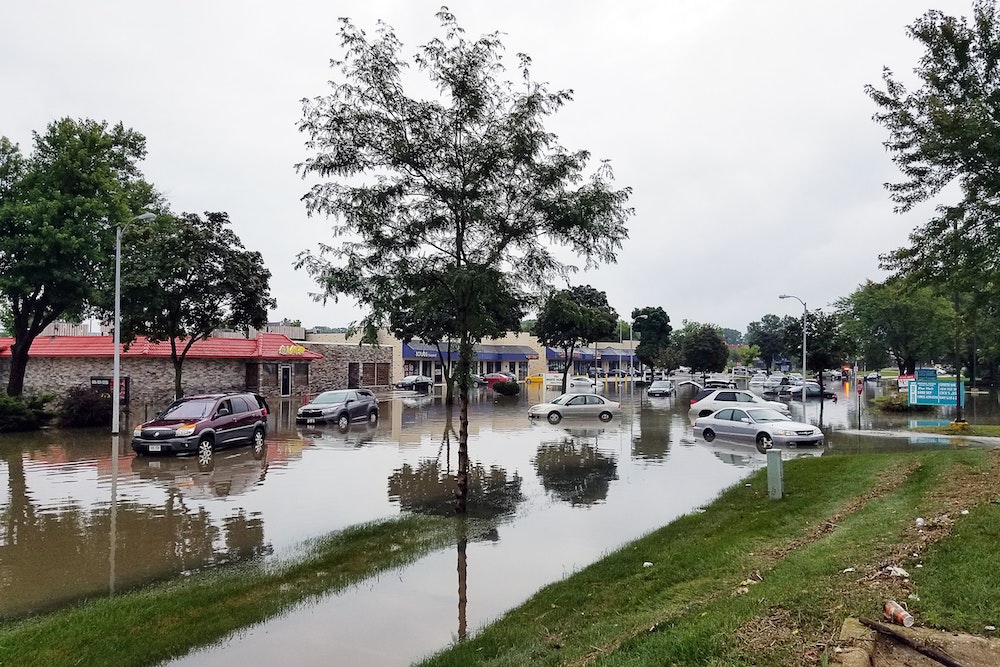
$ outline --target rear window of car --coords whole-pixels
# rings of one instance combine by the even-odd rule
[[[699,401],[707,397],[712,394],[716,390],[699,390],[692,400],[695,402]]]

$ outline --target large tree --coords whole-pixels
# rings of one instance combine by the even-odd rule
[[[784,320],[773,314],[766,314],[759,321],[751,322],[748,326],[745,341],[751,345],[756,345],[768,371],[772,368],[776,356],[785,354],[787,350],[787,330],[790,317],[786,317]],[[801,336],[801,327],[799,331]]]
[[[670,343],[670,336],[672,329],[669,316],[661,307],[651,307],[637,308],[632,311],[632,319],[634,323],[635,334],[641,339],[635,349],[635,353],[640,363],[653,368],[661,364],[662,356],[668,348]]]
[[[884,89],[869,84],[865,90],[880,108],[873,118],[890,132],[885,144],[903,175],[902,182],[886,184],[898,212],[907,212],[920,203],[937,201],[936,215],[910,235],[910,245],[882,256],[882,265],[900,276],[934,285],[952,297],[955,311],[954,345],[956,358],[962,341],[960,295],[971,295],[971,309],[996,298],[1000,259],[1000,183],[996,176],[1000,168],[1000,113],[996,110],[1000,92],[1000,19],[994,0],[974,0],[971,25],[965,17],[951,17],[938,10],[928,11],[907,28],[907,33],[925,49],[914,71],[920,84],[912,92],[886,67],[883,74]],[[957,421],[962,421],[961,397],[956,397]],[[940,202],[939,196],[951,197],[952,201]]]
[[[532,293],[572,268],[561,262],[553,246],[566,246],[589,266],[614,261],[626,234],[628,189],[612,189],[607,162],[587,177],[588,152],[567,152],[544,127],[544,120],[572,99],[571,91],[554,91],[530,78],[530,58],[520,55],[518,85],[506,79],[499,36],[493,33],[468,42],[453,15],[443,8],[438,14],[443,34],[419,48],[413,59],[417,72],[410,73],[393,28],[381,23],[372,39],[344,18],[339,33],[345,57],[333,62],[332,93],[306,102],[300,126],[312,156],[297,166],[302,176],[321,179],[304,197],[309,213],[334,217],[334,241],[302,254],[298,262],[319,282],[324,299],[349,294],[367,309],[365,320],[383,326],[399,305],[396,295],[406,292],[409,274],[425,272],[440,278],[431,288],[434,301],[453,303],[448,333],[458,346],[457,380],[461,405],[457,481],[458,510],[464,512],[468,477],[468,395],[475,344],[492,333],[495,320],[489,301],[500,292],[530,308]],[[408,85],[434,94],[426,98],[412,97],[405,92]],[[430,86],[418,86],[416,74],[423,74]]]
[[[0,138],[0,300],[8,307],[13,338],[7,393],[12,396],[21,395],[31,344],[45,327],[59,318],[80,319],[95,298],[95,290],[106,284],[114,259],[115,226],[124,224],[137,212],[158,200],[151,187],[143,181],[136,163],[145,156],[145,138],[120,124],[110,128],[107,123],[64,118],[50,124],[44,134],[33,133],[33,152],[26,156],[6,137]]]
[[[725,368],[729,355],[729,349],[720,328],[711,324],[704,324],[685,320],[681,329],[674,333],[675,341],[683,355],[684,363],[689,366],[695,371],[710,372],[720,372]]]
[[[860,351],[868,351],[877,358],[883,353],[889,354],[900,373],[913,373],[917,363],[937,360],[948,351],[950,334],[953,330],[953,310],[950,302],[928,287],[918,287],[908,281],[890,279],[883,283],[868,281],[849,296],[838,301],[837,306],[842,316],[846,335],[860,345]]]
[[[619,315],[608,303],[606,293],[586,285],[573,287],[555,292],[546,299],[537,317],[534,332],[540,343],[548,347],[561,350],[565,361],[562,374],[562,390],[566,391],[567,378],[575,350],[585,344],[608,338],[613,334]]]
[[[161,214],[150,224],[128,226],[123,235],[123,255],[129,257],[122,270],[122,303],[128,305],[122,309],[122,341],[130,341],[140,334],[155,342],[169,341],[174,369],[175,395],[182,396],[182,365],[193,344],[208,337],[218,328],[245,329],[249,327],[262,327],[267,321],[268,309],[275,307],[275,300],[270,297],[270,271],[265,268],[260,252],[247,250],[230,226],[228,215],[223,212],[209,212],[203,217],[188,212],[179,216]]]

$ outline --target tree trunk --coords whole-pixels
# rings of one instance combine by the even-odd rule
[[[11,345],[11,354],[10,373],[8,381],[7,392],[8,396],[22,396],[23,390],[24,378],[29,357],[29,352],[31,344],[31,340],[22,340],[19,336],[14,344]]]
[[[456,513],[465,515],[467,511],[469,462],[468,446],[469,422],[469,399],[467,383],[474,353],[474,347],[471,341],[463,340],[460,344],[457,372],[459,383],[460,417],[458,457],[458,468],[456,474]]]
[[[183,396],[183,392],[181,383],[183,358],[174,356],[173,360],[174,372],[175,399]]]

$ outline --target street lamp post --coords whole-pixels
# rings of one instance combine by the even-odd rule
[[[121,310],[120,306],[121,292],[120,276],[121,272],[121,243],[122,233],[125,227],[132,222],[137,221],[143,222],[155,218],[155,214],[147,212],[134,217],[121,225],[116,225],[115,274],[115,301],[113,343],[114,347],[113,354],[113,383],[112,387],[113,399],[112,426],[111,431],[113,435],[119,435],[120,407],[121,391],[119,386],[120,380],[120,330]]]
[[[797,296],[786,294],[782,294],[778,296],[781,299],[791,298],[795,299],[801,303],[803,307],[802,326],[803,330],[802,349],[802,370],[803,380],[802,391],[803,413],[805,415],[806,387],[806,381],[807,377],[806,366],[806,337],[807,309],[806,302]]]

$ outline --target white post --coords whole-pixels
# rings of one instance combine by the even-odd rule
[[[111,432],[114,436],[119,434],[120,418],[120,401],[121,397],[120,380],[120,336],[121,316],[120,295],[121,287],[120,283],[121,267],[121,239],[124,228],[133,221],[147,221],[156,217],[153,213],[144,213],[132,218],[122,225],[116,225],[115,272],[114,296],[115,300],[114,308],[113,359],[113,376],[112,427]]]

